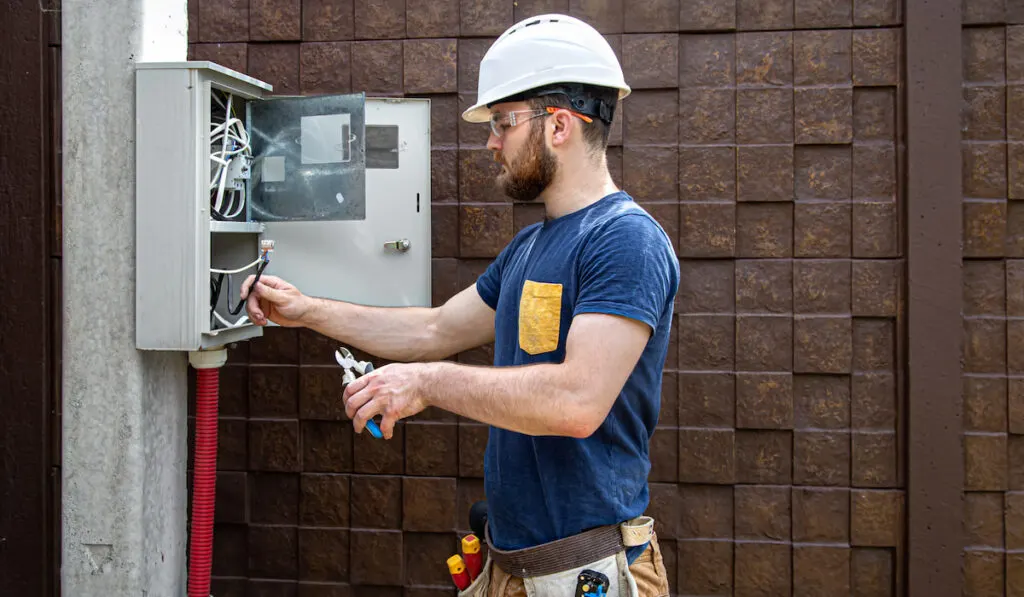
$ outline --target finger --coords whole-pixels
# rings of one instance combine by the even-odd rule
[[[255,285],[255,294],[258,294],[272,303],[280,303],[285,301],[287,297],[283,291],[270,286],[264,283],[262,279]]]
[[[363,433],[367,422],[375,416],[379,414],[382,409],[382,400],[371,399],[356,410],[352,418],[353,422],[353,427],[356,433]],[[385,433],[385,437],[388,437]]]
[[[374,397],[375,393],[374,389],[360,379],[350,384],[345,391],[345,405],[346,415],[353,420],[357,411]],[[353,389],[356,384],[360,384],[359,385]]]
[[[262,325],[266,323],[265,315],[257,295],[254,293],[245,298],[246,308],[250,320],[258,325]]]
[[[369,383],[368,376],[363,376],[358,378],[345,386],[343,394],[343,398],[347,403],[348,398],[363,388]]]
[[[248,275],[241,285],[240,294],[240,299],[246,299],[248,296],[250,287],[255,277],[254,275]]]
[[[400,417],[399,418],[393,409],[385,409],[382,413],[382,418],[379,427],[384,438],[385,439],[392,439],[396,424]]]

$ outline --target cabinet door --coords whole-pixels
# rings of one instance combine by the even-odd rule
[[[431,298],[430,165],[430,105],[427,99],[389,99],[367,98],[365,105],[365,201],[361,215],[350,214],[347,219],[276,220],[265,219],[253,212],[253,219],[263,221],[265,226],[262,238],[275,240],[275,248],[267,273],[283,277],[306,294],[375,306],[430,306]]]

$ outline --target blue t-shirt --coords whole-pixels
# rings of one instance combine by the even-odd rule
[[[566,339],[574,314],[607,313],[636,319],[650,326],[652,336],[603,424],[588,438],[530,436],[491,426],[485,457],[485,487],[488,504],[489,531],[496,548],[518,549],[573,535],[597,526],[615,524],[643,514],[648,505],[649,443],[659,416],[663,368],[670,336],[674,299],[679,283],[679,265],[671,243],[660,224],[621,190],[571,214],[528,226],[519,232],[475,283],[480,296],[496,313],[495,366],[511,366],[564,361]],[[630,550],[631,560],[643,547]]]

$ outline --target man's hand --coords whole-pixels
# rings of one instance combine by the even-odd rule
[[[380,428],[385,439],[391,439],[397,421],[414,415],[424,410],[427,405],[422,386],[423,380],[421,364],[391,364],[381,367],[349,384],[343,394],[347,416],[353,420],[355,432],[361,433],[368,421],[378,414],[382,416]]]
[[[295,327],[303,325],[302,320],[312,308],[313,300],[300,292],[297,288],[278,277],[267,275],[262,275],[253,292],[248,292],[255,276],[251,274],[242,285],[240,298],[246,301],[246,309],[250,320],[257,325],[266,325],[268,320],[284,327]]]

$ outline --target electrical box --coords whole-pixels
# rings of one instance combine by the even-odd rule
[[[240,284],[261,267],[264,275],[280,276],[308,295],[384,307],[431,306],[430,159],[430,104],[428,99],[367,98],[363,93],[294,97],[268,96],[272,86],[209,61],[138,64],[136,74],[136,342],[138,349],[195,351],[262,335],[262,328],[249,323],[239,297]]]

